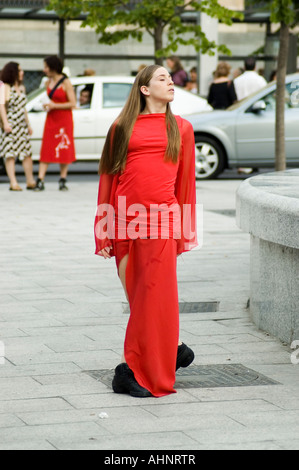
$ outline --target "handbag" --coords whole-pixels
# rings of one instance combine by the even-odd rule
[[[11,89],[10,85],[1,83],[0,86],[0,103],[1,105],[1,100],[5,106],[6,114],[8,110],[8,106],[10,98]],[[4,122],[3,124],[1,113],[0,116],[0,127],[3,131],[4,129]],[[4,88],[4,90],[1,89]],[[4,104],[3,102],[4,100]]]

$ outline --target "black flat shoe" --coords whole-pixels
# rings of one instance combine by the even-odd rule
[[[34,190],[34,191],[38,192],[46,190],[45,189],[44,181],[38,178]]]
[[[115,371],[115,375],[112,384],[113,392],[121,394],[130,394],[132,397],[143,398],[151,397],[152,395],[148,390],[140,386],[136,380],[133,372],[126,363],[122,363],[116,367]]]
[[[68,191],[68,187],[66,185],[67,180],[63,178],[62,177],[59,181],[59,190],[62,191]]]
[[[186,345],[183,342],[182,345],[178,346],[178,353],[177,358],[176,371],[181,367],[185,368],[189,366],[194,360],[195,356],[193,351]]]

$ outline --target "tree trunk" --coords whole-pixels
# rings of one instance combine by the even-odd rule
[[[155,57],[155,62],[158,66],[159,65],[163,66],[163,57],[157,57],[156,55],[157,51],[163,48],[163,27],[161,22],[158,22],[154,32],[154,37]]]
[[[282,171],[286,169],[285,133],[285,81],[286,77],[289,39],[289,26],[282,22],[280,32],[280,46],[278,59],[277,76],[276,108],[276,131],[275,166],[275,171]]]

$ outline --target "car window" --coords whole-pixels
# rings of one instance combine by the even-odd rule
[[[287,109],[295,107],[299,107],[299,80],[296,87],[295,83],[294,81],[294,85],[292,84],[287,84],[285,90],[285,109]],[[266,104],[266,110],[269,111],[275,111],[276,107],[276,90],[273,91],[273,92],[264,97],[264,100]],[[293,89],[290,87],[293,86]],[[296,105],[294,104],[297,103]]]
[[[103,108],[123,107],[126,102],[132,87],[132,84],[126,83],[103,83]]]
[[[74,85],[75,94],[76,96],[76,100],[77,104],[76,109],[82,110],[85,109],[90,109],[92,101],[94,86],[93,84],[76,84],[78,85]]]
[[[299,108],[299,79],[297,79],[288,84],[287,87],[288,91],[290,95],[290,107],[295,108]]]
[[[27,101],[30,102],[32,100],[45,92],[45,88],[39,88],[37,89],[36,89],[31,92],[27,95]]]

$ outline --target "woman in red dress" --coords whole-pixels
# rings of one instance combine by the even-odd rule
[[[130,317],[127,329],[122,363],[116,367],[112,390],[117,393],[126,393],[136,397],[160,397],[174,392],[175,376],[177,368],[189,366],[194,359],[192,350],[179,341],[179,310],[176,261],[178,255],[197,246],[196,227],[195,146],[193,129],[189,122],[172,114],[169,103],[174,100],[174,86],[171,77],[165,68],[154,65],[143,69],[137,76],[127,103],[119,117],[109,131],[101,158],[98,208],[95,223],[96,254],[108,259],[115,255],[119,275],[130,305]]]
[[[75,153],[73,130],[73,122],[72,109],[76,107],[76,97],[71,82],[62,72],[63,68],[63,64],[60,58],[56,56],[50,56],[45,59],[44,66],[44,72],[49,79],[46,85],[48,94],[50,101],[44,105],[47,115],[45,125],[40,157],[40,164],[36,190],[39,191],[45,190],[44,181],[49,164],[56,163],[60,164],[61,171],[59,184],[59,188],[62,192],[67,190],[66,181],[68,170],[68,166],[76,160]]]

